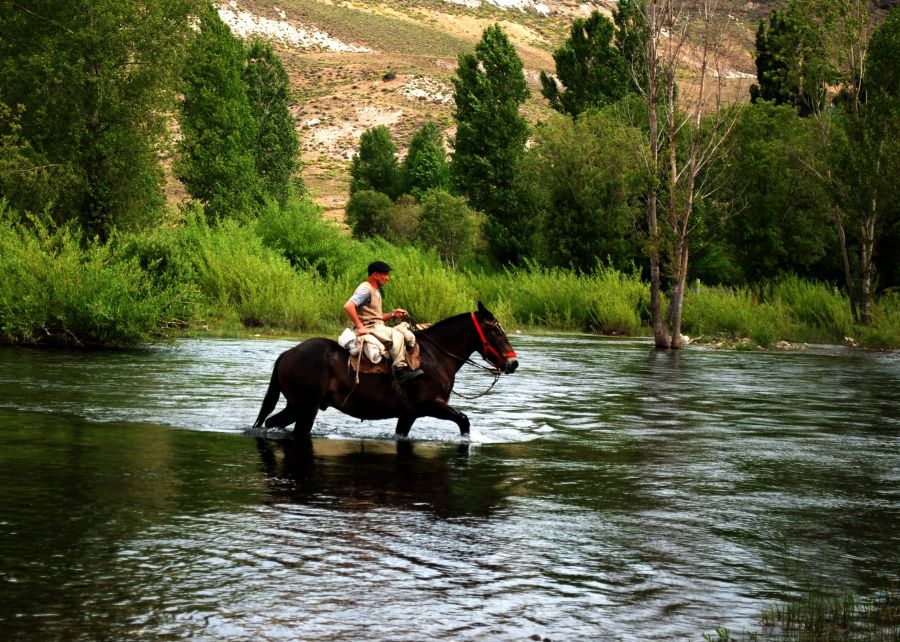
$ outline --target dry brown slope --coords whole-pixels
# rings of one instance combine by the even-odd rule
[[[459,53],[473,50],[485,27],[497,22],[502,25],[522,57],[532,94],[523,111],[532,122],[548,114],[546,103],[540,96],[539,71],[554,71],[552,50],[562,42],[573,19],[596,7],[608,13],[612,3],[548,2],[551,14],[483,6],[474,10],[439,0],[364,2],[335,2],[328,0],[286,0],[274,5],[255,0],[232,0],[220,6],[234,13],[250,13],[271,28],[273,24],[325,33],[335,41],[364,52],[275,38],[274,43],[287,69],[295,98],[293,109],[302,142],[303,176],[310,191],[330,218],[341,219],[347,197],[349,164],[362,132],[375,125],[387,125],[402,152],[415,130],[428,120],[434,120],[452,134],[452,84]],[[749,52],[756,18],[766,11],[765,3],[746,3],[742,13],[734,13],[732,19],[741,24],[743,37],[731,66],[740,75],[753,70]],[[742,78],[735,81],[735,96],[746,91]]]

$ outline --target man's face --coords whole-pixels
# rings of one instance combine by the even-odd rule
[[[375,282],[379,288],[385,285],[390,279],[390,274],[385,272],[376,272],[372,275]]]

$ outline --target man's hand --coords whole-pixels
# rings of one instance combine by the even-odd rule
[[[403,309],[397,308],[397,309],[392,310],[391,317],[395,318],[399,318],[404,317],[408,315],[407,311]]]

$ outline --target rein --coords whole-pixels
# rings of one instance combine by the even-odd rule
[[[493,368],[487,367],[471,359],[471,357],[461,357],[449,351],[423,332],[424,328],[414,319],[408,314],[406,315],[412,324],[414,329],[419,337],[427,339],[433,345],[446,355],[477,368],[488,372],[493,376],[493,380],[490,385],[485,391],[473,396],[462,395],[451,388],[451,394],[455,395],[464,399],[473,400],[481,397],[489,393],[499,380],[501,373],[498,366],[484,356],[482,357],[493,365]],[[485,353],[489,349],[493,354],[497,355],[499,361],[500,354],[494,347],[489,344],[480,325],[477,320],[475,313],[471,313],[471,317],[483,346]],[[513,353],[503,356],[511,356],[514,358],[517,354]]]

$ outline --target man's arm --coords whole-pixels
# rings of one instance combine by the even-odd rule
[[[345,303],[343,307],[355,328],[358,336],[360,336],[368,333],[368,331],[360,320],[357,309],[356,303],[351,299]]]

